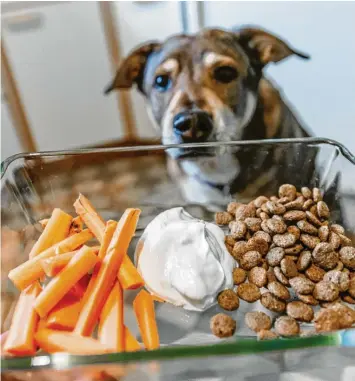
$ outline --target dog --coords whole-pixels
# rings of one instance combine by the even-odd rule
[[[122,61],[112,82],[105,90],[106,95],[116,89],[130,89],[134,84],[146,99],[151,116],[160,132],[163,144],[222,142],[269,139],[310,137],[310,133],[302,125],[275,85],[263,75],[263,71],[268,64],[280,62],[292,56],[309,60],[308,55],[293,48],[280,38],[268,31],[255,27],[246,26],[235,30],[205,29],[194,35],[181,34],[173,36],[162,42],[148,42],[136,48]],[[298,186],[311,185],[315,170],[313,164],[316,151],[305,150],[301,144],[286,152],[279,147],[261,149],[258,145],[238,148],[223,146],[212,149],[202,148],[191,150],[184,148],[169,148],[168,169],[173,178],[177,180],[185,199],[192,203],[224,205],[232,195],[241,200],[264,194],[274,188],[272,184],[290,182]]]

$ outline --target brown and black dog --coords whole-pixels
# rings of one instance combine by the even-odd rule
[[[308,137],[308,133],[301,125],[276,88],[263,75],[263,70],[266,65],[279,62],[293,55],[305,59],[310,58],[305,54],[297,51],[273,34],[255,27],[247,27],[233,31],[206,29],[194,35],[177,35],[169,38],[164,42],[149,42],[133,50],[120,66],[114,79],[105,92],[109,92],[115,89],[128,89],[135,85],[146,99],[154,121],[161,132],[162,144],[171,144],[204,142]],[[283,154],[278,149],[263,152],[257,147],[238,151],[224,147],[210,155],[208,151],[189,152],[185,149],[169,149],[169,168],[181,187],[185,198],[191,202],[224,204],[231,193],[248,198],[261,193],[266,189],[270,189],[270,182],[277,178],[277,182],[286,181],[285,172],[294,172],[292,180],[297,185],[297,177],[302,170],[301,183],[307,182],[305,171],[313,175],[313,166],[304,167],[305,162],[311,162],[300,151]],[[252,170],[249,163],[254,163]]]

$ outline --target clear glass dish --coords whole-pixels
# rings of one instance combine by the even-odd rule
[[[334,141],[315,138],[303,139],[272,140],[219,143],[188,144],[176,146],[145,146],[124,148],[92,149],[14,155],[2,163],[1,198],[1,224],[2,241],[1,260],[2,310],[1,333],[8,328],[17,291],[7,278],[9,270],[26,260],[30,247],[39,234],[38,220],[49,216],[55,206],[71,213],[75,212],[72,205],[79,192],[85,193],[105,219],[118,219],[126,207],[140,207],[142,213],[130,254],[133,255],[135,244],[146,226],[158,213],[175,206],[182,206],[192,215],[207,220],[213,220],[214,210],[222,210],[233,195],[225,193],[223,201],[212,203],[187,201],[179,189],[182,181],[179,177],[170,177],[167,170],[167,150],[176,147],[194,157],[205,155],[216,157],[226,151],[247,157],[248,161],[243,163],[247,176],[260,166],[259,158],[273,153],[278,158],[275,162],[283,176],[277,176],[259,193],[240,191],[236,197],[245,201],[261,194],[269,195],[277,192],[279,185],[286,182],[301,186],[318,186],[326,193],[328,204],[333,205],[333,220],[343,225],[350,237],[355,238],[355,158],[345,147]],[[337,348],[348,345],[354,345],[354,337],[351,330],[315,336],[269,341],[257,341],[243,324],[243,306],[235,313],[238,324],[237,334],[232,338],[224,341],[215,338],[209,331],[209,318],[220,311],[218,305],[203,313],[194,313],[166,304],[159,304],[156,311],[162,347],[157,351],[88,356],[75,356],[63,354],[49,355],[43,354],[30,358],[2,358],[2,371],[4,379],[62,380],[94,380],[103,370],[112,377],[105,379],[150,380],[200,380],[269,379],[273,375],[301,370],[305,372],[317,369],[316,363],[322,371],[327,367],[327,358],[336,359],[339,370],[352,363],[353,349]],[[125,321],[134,334],[138,334],[131,305],[135,292],[125,294],[126,303]],[[295,156],[285,167],[282,159],[291,154]],[[305,164],[313,163],[316,171],[307,172]],[[234,378],[236,369],[242,378]],[[313,363],[304,359],[314,358]]]

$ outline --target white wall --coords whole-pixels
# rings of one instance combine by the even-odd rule
[[[310,61],[293,58],[277,65],[270,66],[267,72],[280,86],[291,103],[295,106],[305,123],[309,126],[316,136],[332,138],[346,145],[351,151],[355,153],[355,44],[354,40],[355,32],[355,2],[343,2],[339,1],[327,2],[284,1],[278,2],[258,2],[250,1],[236,2],[213,1],[204,3],[205,26],[219,26],[226,27],[239,26],[245,24],[257,24],[279,35],[289,41],[294,47],[311,55]]]

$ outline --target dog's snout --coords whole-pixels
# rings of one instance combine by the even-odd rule
[[[173,120],[173,126],[175,134],[179,136],[183,142],[203,142],[207,140],[212,131],[213,125],[212,119],[208,113],[201,111],[185,111],[187,112],[182,112],[176,115]]]

